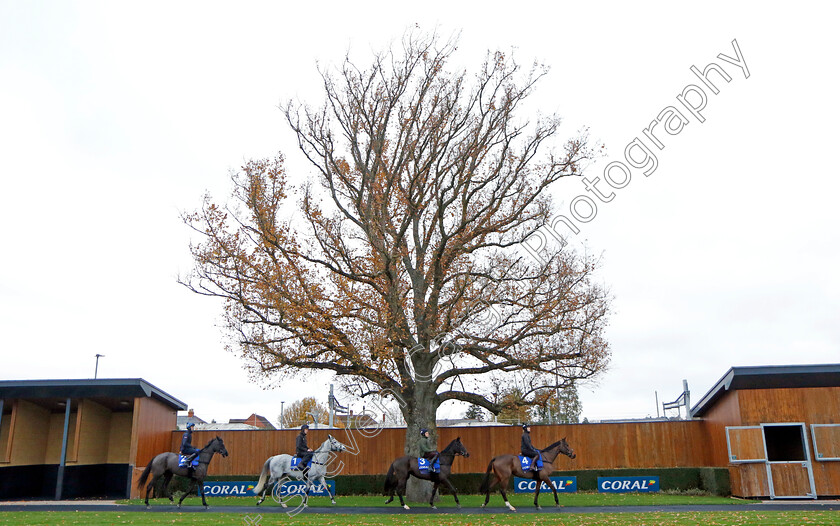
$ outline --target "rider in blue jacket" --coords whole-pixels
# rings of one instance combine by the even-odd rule
[[[531,464],[529,470],[536,470],[536,462],[540,455],[540,451],[535,448],[531,443],[530,430],[530,424],[526,423],[522,425],[523,432],[521,440],[521,455],[531,458]]]
[[[200,450],[192,446],[191,442],[193,429],[196,425],[191,422],[186,425],[186,431],[183,436],[180,448],[180,454],[184,455],[188,455],[186,462],[191,474],[192,474],[192,461],[197,457],[200,452]]]

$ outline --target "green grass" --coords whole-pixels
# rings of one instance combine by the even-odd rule
[[[399,515],[314,515],[307,513],[291,518],[283,514],[266,514],[258,522],[259,526],[280,525],[298,526],[320,524],[337,526],[410,525],[439,525],[443,526],[478,525],[553,525],[573,526],[594,525],[621,526],[654,525],[658,526],[707,525],[715,526],[730,525],[743,526],[840,525],[840,512],[769,512],[733,511],[719,512],[592,514],[556,514],[534,515],[508,513],[491,515],[416,515],[409,512]],[[48,525],[68,526],[183,524],[217,526],[246,526],[253,523],[258,514],[212,514],[91,512],[0,512],[0,524],[11,526]]]
[[[727,504],[736,505],[750,502],[725,497],[654,493],[634,494],[614,494],[590,492],[580,492],[567,494],[558,494],[561,506],[588,506],[690,505]],[[385,496],[337,496],[337,506],[369,507],[398,506],[398,499],[387,506]],[[208,497],[207,501],[210,506],[249,506],[256,504],[256,497]],[[520,494],[508,493],[509,501],[515,506],[533,506],[533,494]],[[484,495],[458,495],[463,507],[477,507],[484,503]],[[313,507],[332,507],[328,497],[310,497],[309,504]],[[440,507],[451,507],[456,505],[451,495],[443,495],[436,505]],[[540,494],[540,504],[544,506],[554,506],[553,495],[549,492]],[[502,496],[497,493],[491,495],[490,507],[500,507],[504,506]],[[196,506],[201,504],[200,497],[189,497],[184,500],[184,505]],[[262,506],[280,506],[271,497],[267,496]],[[170,505],[167,499],[149,500],[152,505]],[[118,501],[123,504],[143,504],[141,499]],[[301,501],[296,497],[286,501],[289,506],[295,506]],[[428,506],[428,503],[409,503],[413,506]]]

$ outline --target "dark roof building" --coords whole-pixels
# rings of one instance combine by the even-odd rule
[[[707,445],[712,465],[729,467],[732,494],[741,497],[811,498],[840,495],[840,364],[731,367],[691,410],[692,417],[702,420],[708,436]]]
[[[132,495],[133,481],[137,475],[135,467],[144,466],[158,453],[170,450],[172,430],[176,427],[176,411],[188,409],[185,403],[142,379],[103,379],[63,380],[22,380],[0,381],[0,499],[17,498],[51,498],[108,497],[125,498]]]
[[[840,386],[840,364],[824,364],[820,365],[753,366],[730,368],[691,410],[691,417],[702,417],[719,400],[728,392],[740,390],[835,387]]]

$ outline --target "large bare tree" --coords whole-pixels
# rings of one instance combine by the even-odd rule
[[[536,262],[519,246],[528,236],[549,223],[553,211],[548,189],[561,178],[580,175],[583,164],[595,155],[584,134],[557,142],[559,119],[553,115],[522,118],[523,107],[545,70],[539,66],[524,69],[501,53],[490,53],[478,73],[471,76],[449,65],[455,46],[434,36],[408,35],[393,49],[374,56],[372,64],[360,69],[349,58],[339,67],[322,72],[325,102],[317,107],[293,102],[281,108],[315,174],[291,203],[282,154],[273,159],[251,161],[233,175],[235,204],[219,205],[209,195],[201,208],[184,219],[204,237],[191,246],[196,270],[180,280],[197,293],[223,298],[233,351],[247,359],[260,379],[314,369],[333,371],[356,396],[393,392],[407,423],[406,452],[415,454],[419,428],[426,427],[436,436],[435,415],[441,403],[457,399],[498,413],[501,408],[491,386],[514,374],[525,404],[537,401],[540,393],[598,373],[609,361],[609,347],[603,336],[610,298],[593,274],[597,262],[562,244],[546,249],[544,259]]]

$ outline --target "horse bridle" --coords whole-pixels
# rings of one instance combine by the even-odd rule
[[[198,455],[199,464],[205,464],[209,466],[209,463],[212,457],[215,452],[210,449],[212,444],[216,442],[216,439],[213,439],[206,447],[199,450],[199,457]],[[201,456],[208,450],[211,454],[210,458],[205,461],[201,460]],[[223,452],[218,451],[220,455]]]

